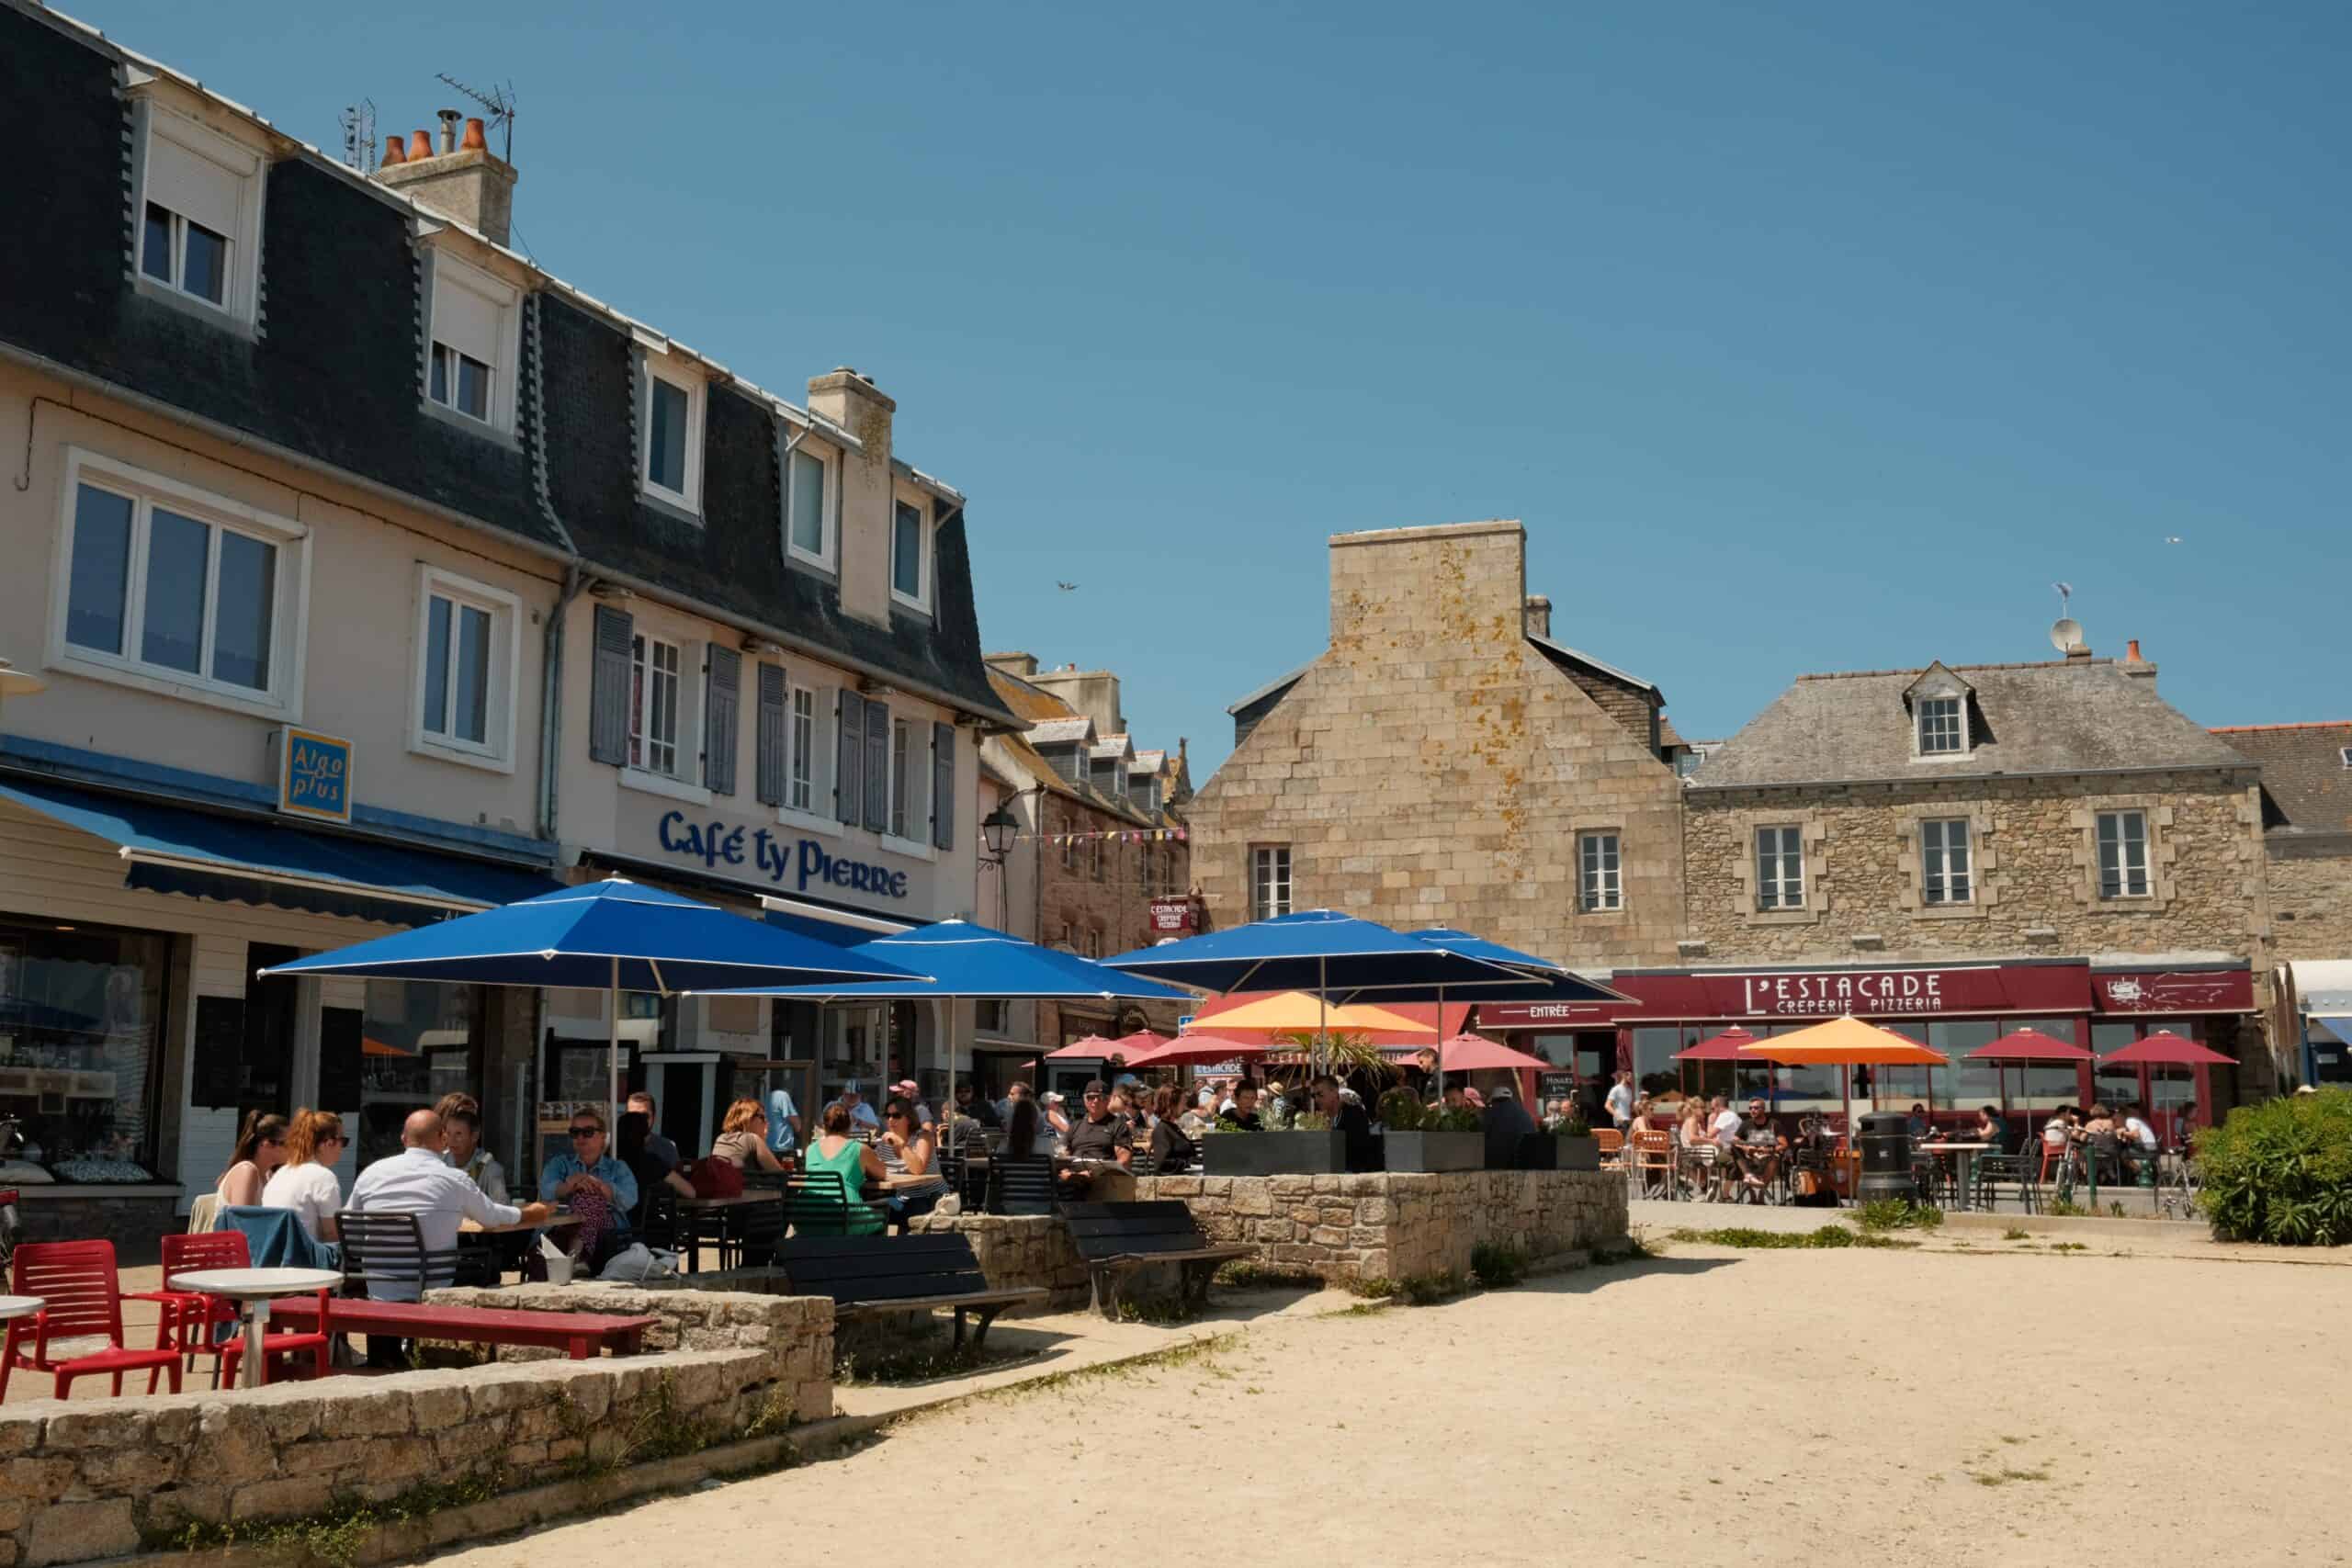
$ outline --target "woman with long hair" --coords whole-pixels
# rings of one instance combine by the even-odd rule
[[[260,1200],[264,1206],[294,1210],[312,1239],[330,1242],[340,1240],[335,1217],[342,1206],[342,1190],[334,1168],[347,1145],[341,1118],[330,1112],[299,1109],[288,1126],[284,1141],[285,1163],[269,1177]]]
[[[743,1098],[733,1101],[724,1116],[721,1132],[714,1143],[710,1156],[730,1162],[744,1170],[759,1169],[775,1171],[786,1168],[768,1144],[768,1114],[757,1100]]]
[[[247,1111],[228,1166],[217,1182],[216,1194],[220,1207],[260,1205],[269,1175],[284,1163],[288,1123],[284,1117],[257,1111]]]
[[[865,1204],[866,1183],[884,1181],[888,1171],[875,1149],[852,1136],[852,1117],[849,1109],[838,1100],[824,1108],[817,1135],[812,1139],[802,1166],[807,1172],[834,1171],[840,1175],[849,1211],[847,1232],[854,1235],[873,1235],[882,1231],[884,1221]]]
[[[1039,1112],[1037,1101],[1033,1097],[1023,1096],[1014,1100],[1008,1122],[1004,1154],[1007,1158],[1027,1159],[1050,1154],[1054,1137]],[[1041,1138],[1044,1147],[1038,1147]]]
[[[1198,1155],[1195,1145],[1178,1123],[1182,1094],[1174,1085],[1163,1084],[1153,1092],[1150,1106],[1153,1121],[1150,1133],[1150,1150],[1158,1175],[1182,1174],[1191,1169]]]

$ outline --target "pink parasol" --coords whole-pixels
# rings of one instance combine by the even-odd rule
[[[1129,1068],[1195,1066],[1238,1060],[1246,1061],[1263,1057],[1270,1048],[1265,1044],[1241,1042],[1211,1035],[1187,1034],[1126,1058]]]
[[[2075,1063],[2091,1059],[2092,1054],[2082,1047],[2029,1028],[2021,1028],[1966,1054],[1967,1059],[1997,1062],[2058,1062]]]
[[[2170,1032],[2160,1032],[2149,1035],[2102,1058],[2101,1066],[2235,1066],[2234,1059]]]
[[[1549,1061],[1475,1033],[1464,1032],[1446,1039],[1442,1045],[1446,1071],[1505,1070],[1525,1072],[1547,1072],[1554,1067]]]
[[[1127,1056],[1129,1051],[1121,1042],[1098,1035],[1089,1035],[1046,1055],[1046,1060],[1102,1059]]]

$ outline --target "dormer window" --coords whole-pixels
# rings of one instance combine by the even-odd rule
[[[915,610],[927,612],[930,607],[931,551],[930,532],[921,508],[900,501],[895,504],[892,537],[891,590],[893,599]]]
[[[2347,746],[2340,750],[2340,760],[2343,766],[2347,769],[2352,769],[2352,746]]]
[[[141,105],[144,129],[138,205],[136,276],[142,290],[167,302],[190,304],[242,325],[253,322],[265,159],[262,154],[151,98]]]
[[[699,519],[703,436],[707,388],[701,378],[649,353],[644,359],[643,401],[640,406],[640,487],[647,497]]]
[[[1918,751],[1921,756],[1957,754],[1965,751],[1963,701],[1956,696],[1923,698],[1917,705]]]
[[[833,570],[834,558],[832,517],[832,464],[818,453],[801,446],[790,452],[786,493],[786,536],[787,558],[827,570]]]
[[[504,434],[514,430],[514,365],[519,360],[519,289],[437,249],[432,253],[428,358],[425,369],[426,397],[434,407]]]

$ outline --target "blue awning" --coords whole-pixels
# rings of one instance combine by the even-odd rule
[[[0,783],[0,798],[117,845],[128,865],[127,886],[146,890],[413,926],[546,894],[562,886],[545,874],[432,851],[256,819],[233,818],[57,784],[14,779]]]

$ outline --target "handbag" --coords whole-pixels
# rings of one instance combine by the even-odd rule
[[[724,1198],[741,1196],[745,1190],[743,1169],[732,1162],[714,1156],[687,1163],[684,1172],[697,1198]]]

